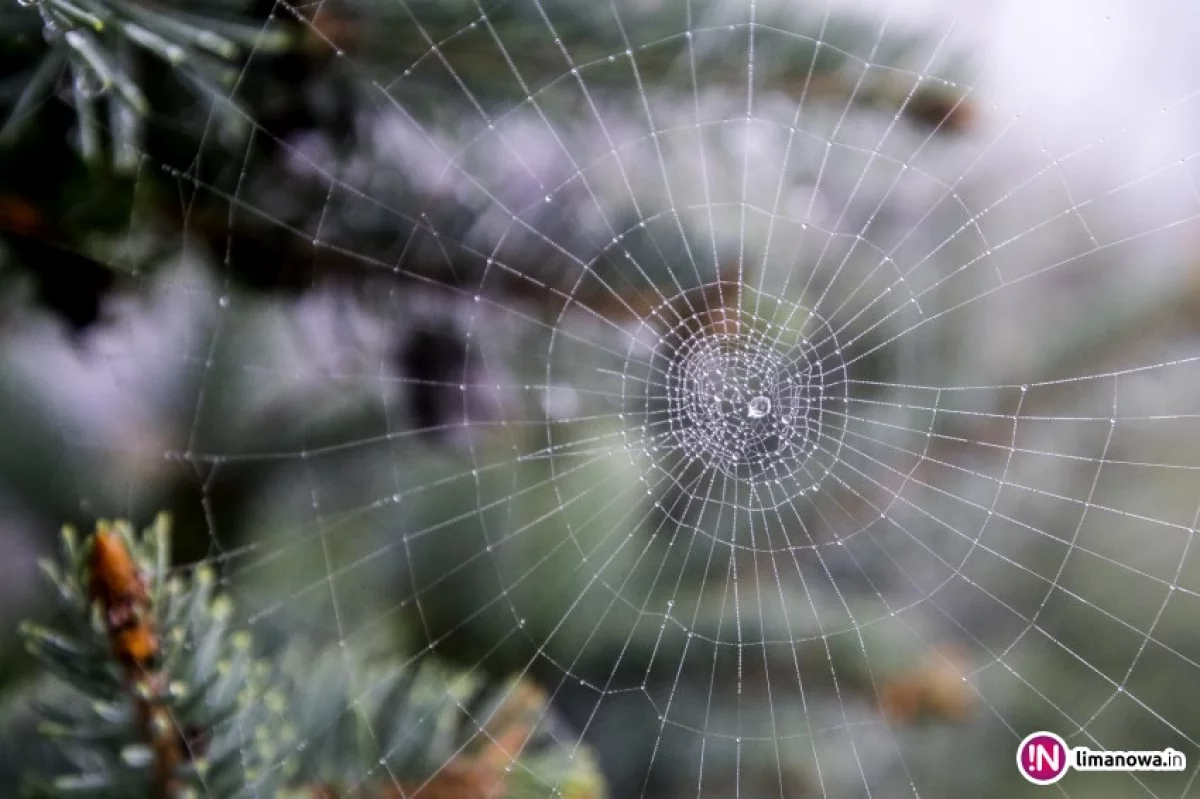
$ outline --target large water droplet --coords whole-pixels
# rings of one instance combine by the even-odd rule
[[[770,398],[760,395],[751,399],[747,406],[747,414],[750,418],[755,419],[762,418],[770,412],[771,408]]]

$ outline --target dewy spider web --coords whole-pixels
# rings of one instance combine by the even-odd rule
[[[361,9],[397,67],[380,75],[369,56],[330,38],[331,2],[275,6],[278,18],[298,18],[372,109],[353,120],[354,147],[272,133],[256,108],[229,107],[250,130],[246,154],[264,147],[287,178],[244,170],[231,181],[203,176],[204,145],[192,164],[141,163],[147,176],[162,166],[186,195],[229,204],[228,241],[244,226],[277,234],[281,258],[312,257],[361,267],[371,290],[351,302],[319,285],[283,316],[295,354],[234,344],[256,302],[226,286],[211,300],[212,336],[181,356],[204,367],[185,446],[167,452],[202,478],[214,561],[247,602],[250,629],[332,638],[349,654],[367,653],[406,629],[414,665],[446,652],[479,671],[505,669],[535,676],[600,755],[613,796],[1011,796],[1023,789],[1012,756],[1023,735],[1042,728],[1096,749],[1178,749],[1190,759],[1186,773],[1070,775],[1058,787],[1070,796],[1185,795],[1194,789],[1199,709],[1188,687],[1200,674],[1195,555],[1198,348],[1184,263],[1146,264],[1142,247],[1193,226],[1200,204],[1192,175],[1194,148],[1168,154],[1124,180],[1079,181],[1095,158],[1198,110],[1193,86],[1073,147],[1052,150],[1021,110],[990,107],[988,69],[955,64],[953,26],[941,19],[929,37],[909,36],[899,7],[871,13],[773,3],[453,4],[397,0]],[[365,398],[381,422],[340,429],[308,407],[297,447],[250,423],[231,433],[221,388],[278,414],[278,397]],[[223,470],[272,465],[277,499],[250,520],[251,540],[229,541],[208,490]],[[1169,178],[1191,188],[1179,206],[1121,228],[1113,213]],[[446,340],[436,367],[413,375],[424,342]],[[402,403],[418,392],[428,400],[424,425]],[[386,756],[374,776],[400,788]],[[930,96],[944,100],[941,114],[922,120]],[[407,358],[390,357],[396,339],[410,342]],[[207,301],[180,277],[178,292]]]

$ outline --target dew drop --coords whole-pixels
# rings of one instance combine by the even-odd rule
[[[761,418],[767,415],[771,409],[771,403],[769,398],[760,394],[751,399],[747,406],[747,414],[750,418],[755,419]]]

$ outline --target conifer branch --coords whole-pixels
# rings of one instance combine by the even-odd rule
[[[257,783],[278,783],[289,767],[265,741],[286,740],[291,734],[280,721],[284,702],[268,681],[269,669],[253,660],[248,636],[230,630],[231,603],[213,592],[215,578],[208,569],[197,570],[190,581],[167,576],[169,521],[163,515],[139,538],[125,523],[99,523],[95,533],[81,544],[72,530],[63,531],[65,569],[43,563],[67,618],[67,630],[56,631],[28,624],[22,629],[29,650],[45,669],[73,689],[68,699],[40,706],[41,732],[56,742],[76,772],[31,781],[30,792],[36,795],[169,797],[200,793],[215,796],[236,796]]]
[[[146,74],[135,54],[144,53],[176,70],[184,87],[205,99],[227,98],[239,74],[238,64],[250,51],[276,53],[294,45],[293,29],[243,15],[231,15],[229,3],[149,4],[127,0],[28,0],[22,14],[14,16],[14,33],[39,31],[48,48],[29,81],[27,95],[19,105],[21,111],[53,87],[53,80],[66,65],[69,75],[69,93],[78,118],[80,147],[85,158],[94,163],[102,160],[104,136],[111,141],[113,167],[127,170],[136,165],[136,154],[141,151],[143,120],[152,109]],[[14,112],[0,129],[0,135],[10,136],[22,118]],[[235,115],[226,120],[236,126],[239,118]],[[217,113],[228,110],[213,102]]]
[[[521,677],[496,686],[476,674],[451,671],[428,658],[416,664],[364,664],[342,648],[312,657],[298,647],[286,651],[277,670],[256,659],[250,634],[231,628],[231,601],[215,592],[216,576],[203,565],[185,576],[169,576],[169,521],[163,515],[140,537],[126,523],[101,523],[82,544],[72,530],[64,530],[64,567],[43,563],[66,616],[64,631],[26,624],[23,629],[28,648],[46,670],[69,689],[37,704],[41,730],[74,768],[68,773],[31,778],[27,791],[34,796],[148,797],[351,796],[373,799],[418,795],[441,799],[516,799],[556,789],[579,799],[602,799],[607,792],[586,747],[547,732],[558,724],[543,692]]]

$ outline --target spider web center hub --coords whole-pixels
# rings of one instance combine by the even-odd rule
[[[803,305],[743,287],[741,293],[710,288],[704,293],[689,292],[667,301],[642,322],[655,339],[650,360],[626,359],[623,387],[635,422],[625,441],[628,448],[677,486],[708,485],[702,474],[711,474],[725,486],[742,485],[741,510],[775,508],[817,488],[839,458],[846,422],[846,365],[833,328],[821,317]],[[707,296],[741,297],[737,307],[709,304]]]

